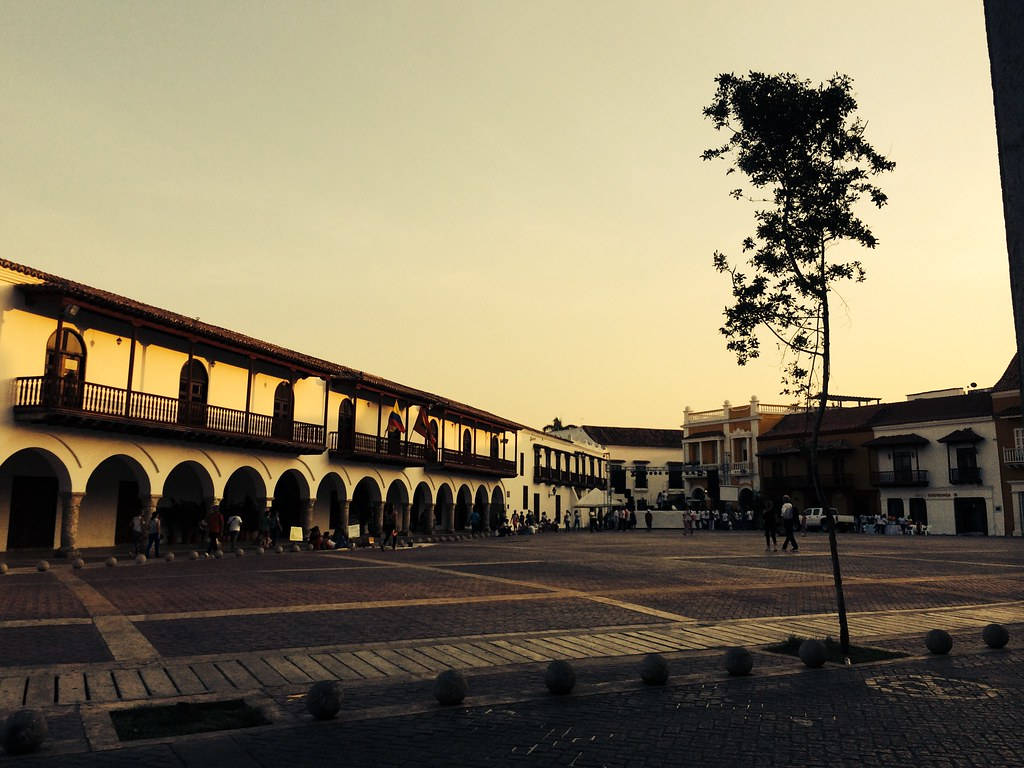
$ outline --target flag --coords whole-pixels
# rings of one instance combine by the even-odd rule
[[[394,432],[405,433],[406,429],[402,419],[399,406],[397,398],[389,416],[387,430],[389,434]]]
[[[437,450],[437,436],[435,431],[431,429],[428,416],[428,410],[427,406],[421,406],[413,430],[414,432],[423,436],[427,445],[433,450]]]

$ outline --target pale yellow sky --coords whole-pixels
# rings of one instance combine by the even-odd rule
[[[686,407],[715,408],[722,400],[779,402],[780,355],[766,342],[762,359],[738,369],[718,330],[729,287],[710,265],[716,247],[734,255],[751,226],[751,209],[726,196],[733,183],[698,155],[719,139],[701,114],[720,71],[791,71],[818,81],[838,71],[852,75],[870,141],[898,164],[881,182],[891,205],[867,216],[881,245],[862,254],[869,280],[841,292],[847,308],[835,314],[833,392],[894,398],[925,389],[995,383],[1014,350],[988,63],[981,0],[674,2],[204,2],[0,2],[0,117],[0,229],[5,257],[461,400],[540,427],[557,414],[566,422],[673,427]]]

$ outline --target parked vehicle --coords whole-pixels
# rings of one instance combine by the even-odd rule
[[[805,525],[808,530],[821,529],[823,532],[828,530],[828,519],[823,508],[819,507],[810,507],[802,511],[806,519]],[[830,508],[830,510],[837,527],[837,531],[853,530],[855,526],[855,517],[851,515],[840,514],[835,506]]]

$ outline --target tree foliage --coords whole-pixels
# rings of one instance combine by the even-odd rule
[[[842,261],[829,259],[833,244],[847,240],[873,249],[878,241],[858,213],[862,200],[881,208],[888,198],[871,178],[895,165],[872,148],[865,138],[866,124],[853,115],[857,107],[850,77],[838,75],[817,86],[792,74],[751,73],[745,77],[725,73],[716,78],[717,92],[704,113],[717,130],[728,133],[727,143],[704,151],[703,159],[729,161],[727,174],[741,172],[756,195],[741,186],[730,191],[733,198],[753,200],[761,205],[754,213],[755,232],[742,241],[745,266],[732,265],[724,253],[714,252],[714,267],[731,276],[733,303],[725,309],[725,323],[721,329],[741,365],[760,355],[760,331],[767,330],[783,347],[793,352],[784,370],[784,393],[809,397],[817,386],[826,394],[828,371],[828,295],[834,284],[844,280],[863,281],[866,274],[860,260]]]

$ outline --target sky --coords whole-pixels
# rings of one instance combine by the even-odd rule
[[[568,1],[178,2],[0,0],[0,120],[0,251],[6,258],[452,398],[539,428],[557,416],[565,423],[677,428],[687,405],[698,411],[746,401],[781,402],[782,354],[766,339],[761,357],[739,368],[719,331],[730,287],[710,262],[716,249],[735,257],[752,226],[753,206],[730,199],[723,164],[701,162],[700,152],[722,140],[702,114],[720,72],[792,72],[818,83],[839,71],[851,76],[868,140],[897,166],[878,180],[890,204],[864,213],[879,247],[841,252],[865,263],[867,282],[839,287],[833,314],[832,392],[897,400],[912,392],[995,383],[1013,354],[1014,342],[990,79],[981,0]]]

